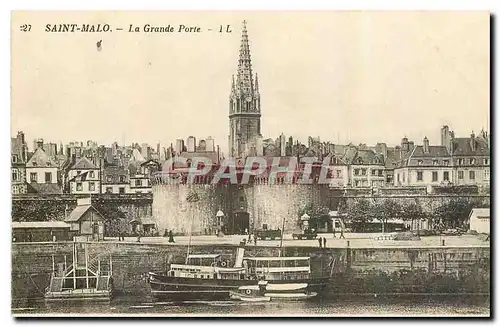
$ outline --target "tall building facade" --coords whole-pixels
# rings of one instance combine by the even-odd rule
[[[261,136],[260,125],[261,111],[260,102],[260,98],[257,74],[253,75],[251,61],[251,57],[246,22],[244,21],[243,26],[236,81],[233,74],[229,102],[229,153],[231,157],[239,157],[243,156],[257,146],[258,140]]]

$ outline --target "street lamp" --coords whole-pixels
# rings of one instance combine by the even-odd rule
[[[222,223],[222,219],[224,216],[224,214],[222,210],[218,210],[217,214],[216,212],[217,224],[217,235],[219,235],[219,230],[221,227]]]
[[[303,224],[304,228],[304,230],[307,230],[309,226],[309,222],[310,216],[305,213],[301,216],[301,220]]]

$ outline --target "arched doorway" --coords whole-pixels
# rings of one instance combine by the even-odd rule
[[[245,230],[249,231],[250,227],[250,223],[249,214],[250,213],[242,211],[238,211],[233,214],[232,219],[229,220],[229,234],[244,234]]]

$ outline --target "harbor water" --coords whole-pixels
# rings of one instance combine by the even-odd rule
[[[226,301],[222,302],[184,302],[180,303],[168,302],[153,302],[147,298],[138,298],[122,295],[114,298],[109,302],[104,303],[80,301],[46,302],[42,299],[18,300],[12,300],[12,313],[17,316],[47,315],[52,316],[62,315],[95,316],[125,315],[155,317],[168,316],[269,316],[273,317],[284,316],[314,316],[323,315],[336,317],[355,316],[474,316],[488,317],[490,313],[490,297],[483,295],[473,296],[445,295],[381,296],[372,295],[360,296],[346,296],[333,299],[317,299],[300,302],[278,302],[256,303]]]

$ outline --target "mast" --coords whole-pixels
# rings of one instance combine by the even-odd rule
[[[187,249],[187,253],[185,261],[186,266],[188,263],[188,259],[190,252],[191,243],[192,239],[192,233],[194,222],[194,206],[192,209],[191,222],[189,236],[189,240]],[[197,193],[193,191],[190,191],[185,200],[189,203],[194,203],[200,200]]]

